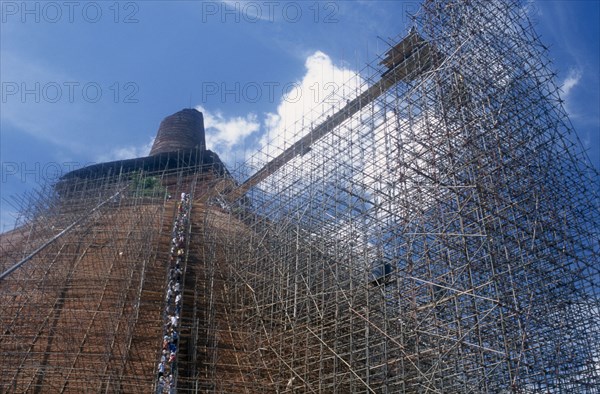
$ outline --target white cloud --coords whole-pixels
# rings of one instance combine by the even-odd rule
[[[142,145],[138,146],[132,146],[120,147],[112,149],[108,154],[101,155],[95,160],[98,162],[104,162],[111,161],[128,159],[141,157],[148,156],[151,148],[154,142],[154,136],[148,142]]]
[[[567,75],[560,85],[561,89],[561,96],[564,102],[563,106],[566,111],[572,119],[581,119],[581,113],[579,113],[577,106],[572,104],[577,100],[578,93],[574,90],[576,86],[578,86],[582,80],[583,76],[582,70],[578,67],[571,67],[568,72]]]
[[[573,88],[578,85],[581,80],[582,76],[582,71],[578,68],[571,68],[568,73],[567,76],[563,82],[562,85],[563,96],[566,98],[570,93]]]
[[[199,105],[194,108],[203,113],[205,129],[207,149],[214,150],[220,156],[223,161],[230,163],[240,158],[244,159],[246,138],[252,134],[260,130],[260,123],[256,114],[250,113],[244,116],[227,117],[220,111],[210,111]]]
[[[266,130],[260,142],[261,148],[270,145],[280,149],[284,149],[307,133],[312,125],[316,125],[323,116],[331,115],[341,108],[347,101],[355,97],[366,88],[365,82],[354,70],[334,65],[330,57],[321,51],[317,51],[308,57],[305,62],[306,72],[302,79],[293,83],[293,87],[280,102],[275,113],[269,113],[265,122]]]
[[[354,70],[334,65],[330,57],[322,52],[318,51],[307,57],[305,64],[306,72],[299,80],[285,85],[289,87],[279,102],[276,112],[266,113],[259,117],[256,113],[249,113],[244,116],[229,117],[219,110],[209,110],[199,105],[195,108],[203,113],[205,122],[207,148],[216,151],[225,162],[251,160],[247,164],[255,169],[259,168],[294,142],[309,132],[311,127],[323,121],[325,117],[334,113],[344,106],[347,100],[354,98],[368,86]],[[261,133],[257,143],[249,137],[255,133]],[[247,156],[258,151],[252,159]]]
[[[240,143],[248,136],[254,132],[259,130],[260,124],[257,119],[257,114],[250,113],[243,117],[233,117],[229,118],[219,111],[211,111],[207,110],[201,106],[196,106],[197,110],[203,113],[206,131],[206,141],[209,149],[216,149],[219,147],[230,149],[235,145]]]

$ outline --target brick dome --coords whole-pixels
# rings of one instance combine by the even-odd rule
[[[205,133],[202,113],[194,109],[184,109],[163,119],[160,125],[153,145],[150,152],[150,156],[162,153],[179,151],[184,150],[198,149],[202,151],[206,149],[205,137]]]

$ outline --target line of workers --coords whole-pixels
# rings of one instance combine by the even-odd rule
[[[182,193],[178,204],[176,217],[174,221],[169,259],[169,266],[168,283],[163,314],[163,337],[161,354],[157,369],[156,394],[170,393],[176,394],[177,358],[177,353],[180,336],[180,317],[182,305],[182,278],[183,274],[182,262],[185,256],[186,229],[189,221],[190,205],[189,194]]]

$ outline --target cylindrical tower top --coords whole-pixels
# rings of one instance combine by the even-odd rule
[[[153,145],[150,152],[150,156],[161,153],[195,149],[206,150],[205,133],[202,113],[194,109],[184,109],[163,119],[160,125]]]

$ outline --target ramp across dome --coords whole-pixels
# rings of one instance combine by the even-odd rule
[[[194,109],[184,109],[163,119],[160,125],[153,145],[149,154],[151,156],[162,153],[186,150],[198,149],[202,151],[206,149],[205,137],[205,133],[202,113]]]

